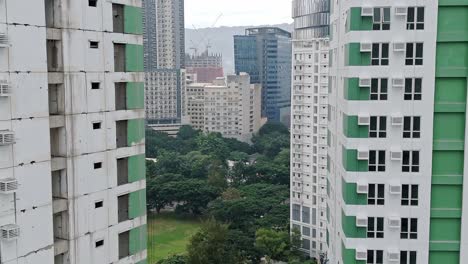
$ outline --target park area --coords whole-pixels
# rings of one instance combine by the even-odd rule
[[[151,215],[148,216],[148,255],[149,263],[154,263],[175,254],[182,254],[186,253],[186,248],[191,238],[199,229],[202,222],[194,218],[180,217],[177,216],[173,213],[169,213],[163,212],[163,213]]]

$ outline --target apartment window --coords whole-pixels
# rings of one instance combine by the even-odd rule
[[[401,205],[404,206],[418,206],[419,186],[417,185],[409,185],[405,184],[403,185],[402,186],[402,190]]]
[[[100,89],[100,82],[92,82],[91,85],[91,89],[95,90]]]
[[[101,129],[102,123],[100,122],[95,122],[91,125],[93,126],[93,130],[96,130]]]
[[[390,28],[390,8],[386,7],[387,8],[374,8],[373,21],[373,30],[389,30]]]
[[[300,221],[300,205],[294,204],[293,203],[292,217],[294,221]]]
[[[380,117],[372,116],[370,119],[369,133],[369,137],[372,138],[386,138],[386,134],[387,118],[385,117]]]
[[[423,43],[407,43],[406,46],[406,62],[405,60],[406,65],[423,65]]]
[[[309,227],[305,227],[305,225],[302,229],[302,234],[303,236],[307,236],[310,237],[311,231]]]
[[[92,49],[98,49],[99,47],[99,42],[97,41],[89,41],[89,47]]]
[[[383,184],[369,184],[368,197],[368,205],[384,205],[385,203],[385,185]]]
[[[305,223],[309,224],[310,222],[310,208],[305,206],[303,206],[302,209],[302,222]]]
[[[88,3],[90,7],[96,7],[97,5],[97,1],[99,0],[88,0]]]
[[[102,162],[96,162],[98,163],[94,163],[94,169],[101,169],[102,167]]]
[[[401,229],[400,238],[403,239],[417,239],[417,235],[418,223],[417,218],[402,218],[401,221]]]
[[[367,264],[383,264],[383,250],[368,250],[367,253]]]
[[[372,48],[371,65],[388,65],[389,63],[389,44],[387,43],[374,43],[373,45],[372,43]]]
[[[95,202],[95,208],[97,209],[98,208],[102,208],[103,206],[103,201],[97,201],[99,202]]]
[[[384,172],[385,170],[385,151],[379,150],[380,151],[372,150],[370,151],[369,152],[369,159],[368,170],[372,172],[376,172],[376,171],[380,172]]]
[[[425,11],[425,7],[408,7],[407,14],[407,30],[424,30]]]
[[[404,117],[403,134],[403,138],[420,138],[421,122],[421,117]]]
[[[104,245],[104,240],[99,240],[95,242],[95,246],[96,248],[100,247]]]
[[[422,94],[422,79],[420,78],[409,78],[405,79],[405,87],[404,100],[421,100]]]
[[[402,172],[419,172],[419,151],[403,151],[403,157]]]
[[[367,236],[367,238],[384,238],[384,218],[382,217],[368,217]]]
[[[417,252],[415,251],[401,251],[400,254],[400,264],[416,264],[417,262]]]
[[[370,100],[387,100],[388,98],[388,79],[383,78],[381,79],[372,79],[371,81]]]

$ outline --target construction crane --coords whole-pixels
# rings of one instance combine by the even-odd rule
[[[204,52],[208,53],[208,50],[212,47],[211,45],[211,41],[208,37],[208,35],[209,34],[205,33],[202,38],[201,41],[197,44],[192,41],[191,42],[192,46],[190,49],[194,51],[195,53],[194,55],[196,56],[198,52],[200,44],[205,44],[206,51]],[[224,13],[220,13],[210,27],[211,28],[215,27],[216,25],[222,17]],[[199,29],[193,24],[192,23],[193,29],[197,32],[199,32]]]

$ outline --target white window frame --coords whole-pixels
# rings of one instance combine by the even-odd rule
[[[384,232],[385,228],[384,225],[385,219],[382,217],[368,217],[367,234],[367,238],[384,238]]]
[[[369,99],[372,101],[377,101],[379,100],[384,101],[388,100],[388,79],[386,78],[373,78],[371,80],[370,95]]]
[[[404,184],[403,186],[402,184],[401,199],[401,205],[404,206],[418,206],[419,204],[419,185],[413,184]],[[405,189],[408,191],[406,191],[407,197],[405,197]],[[415,192],[413,188],[417,188]]]
[[[369,184],[368,196],[367,201],[368,205],[385,205],[385,185],[383,184]]]
[[[421,66],[423,65],[424,51],[424,43],[420,42],[411,43],[413,42],[409,43],[406,43],[405,64],[407,66]],[[419,56],[417,55],[420,48],[421,52]]]
[[[402,170],[403,173],[408,173],[412,172],[415,173],[420,172],[420,151],[416,150],[405,150],[404,152],[403,150]],[[417,158],[414,157],[417,152]],[[409,157],[406,160],[405,157]],[[417,164],[414,163],[418,162],[417,163]]]
[[[411,100],[420,101],[422,98],[422,78],[406,78],[405,81],[405,85],[404,100],[407,101]],[[418,87],[419,91],[416,91]]]
[[[369,172],[385,172],[386,166],[386,154],[384,150],[370,150],[369,153],[369,161],[368,166]],[[375,159],[375,163],[371,163],[371,158],[374,154]],[[380,163],[380,158],[383,154],[384,162],[382,163]]]
[[[404,117],[403,128],[403,138],[420,138],[421,136],[421,117],[417,116],[406,116]],[[418,122],[419,127],[415,126]]]
[[[400,251],[400,264],[417,264],[417,251]],[[412,260],[411,256],[414,256],[414,260],[412,261],[410,260]],[[406,257],[406,259],[405,260],[402,258]]]
[[[388,66],[389,64],[389,56],[390,44],[388,43],[374,43],[372,44],[371,57],[371,65],[376,66]],[[384,57],[383,48],[385,45],[387,50],[386,57]],[[375,54],[375,50],[376,46],[378,50],[377,51],[378,54]],[[376,62],[375,64],[373,63]]]
[[[418,239],[418,219],[416,218],[402,218],[401,220],[401,224],[400,239],[406,239],[413,240]],[[415,225],[416,226],[415,231],[411,231],[414,226]],[[404,224],[406,221],[406,230],[404,230]]]
[[[370,117],[369,134],[369,138],[386,138],[387,136],[387,117],[385,116],[372,116]]]
[[[367,250],[367,257],[366,264],[383,264],[383,250]],[[379,256],[381,257],[378,257]]]
[[[408,7],[407,12],[407,23],[406,21],[407,26],[407,30],[424,30],[425,16],[425,7],[417,6],[413,6],[415,7]],[[422,10],[422,21],[418,21],[418,15],[419,15]],[[410,21],[410,15],[412,9],[413,17],[413,21]]]
[[[390,30],[390,21],[391,23],[390,14],[391,12],[390,7],[377,7],[373,9],[373,30],[385,30]],[[386,9],[388,12],[388,16],[387,18],[388,20],[385,19],[385,13]],[[379,17],[377,17],[378,14]],[[388,26],[388,27],[384,27],[386,26]]]

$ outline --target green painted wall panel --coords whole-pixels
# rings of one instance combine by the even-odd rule
[[[461,227],[461,219],[449,219],[435,218],[431,218],[430,235],[431,240],[436,241],[460,241]]]
[[[465,113],[434,113],[434,141],[458,141],[463,144],[465,136]]]
[[[361,10],[363,10],[359,7],[352,7],[349,12],[348,21],[348,31],[363,31],[372,30],[373,23],[372,21],[372,17],[368,16],[363,17],[362,15],[361,17]]]
[[[142,35],[143,33],[143,28],[142,9],[139,7],[125,5],[124,8],[124,32],[130,34],[137,34]]]
[[[146,215],[146,203],[147,205],[146,198],[146,189],[143,189],[129,194],[129,218],[132,219],[142,216]]]
[[[438,41],[468,41],[468,6],[449,6],[445,7],[439,7],[438,20]]]
[[[358,125],[358,116],[348,116],[343,114],[343,132],[346,137],[351,138],[368,138],[369,134],[369,126],[364,126]]]
[[[435,103],[466,103],[467,91],[467,82],[466,78],[461,77],[459,78],[437,78],[435,86],[436,86],[435,97]]]
[[[356,150],[348,150],[343,147],[342,152],[342,163],[346,171],[350,171],[355,172],[359,171],[362,172],[367,172],[368,170],[368,161],[364,160],[358,160],[357,157],[358,151]]]
[[[135,255],[135,254],[144,250],[147,249],[147,227],[148,226],[144,225],[130,230],[130,255]]]
[[[437,45],[436,54],[436,66],[437,76],[442,77],[448,75],[453,77],[457,76],[462,77],[466,77],[468,72],[468,43],[461,42],[445,43],[440,43],[440,41]]]
[[[346,66],[369,66],[371,61],[371,53],[369,52],[360,53],[360,43],[347,43],[345,47],[345,57],[346,61],[345,62]]]
[[[146,170],[145,155],[138,155],[136,156],[132,156],[128,158],[128,173],[129,179],[128,179],[130,183],[138,181],[145,179]]]
[[[129,146],[131,146],[135,144],[140,144],[144,142],[145,132],[145,126],[144,119],[132,119],[127,121],[127,138]]]
[[[342,242],[342,256],[343,264],[365,264],[366,262],[367,261],[358,260],[354,259],[356,258],[356,250],[354,249],[349,249],[345,248],[344,244]]]
[[[357,191],[357,184],[355,183],[348,183],[342,179],[342,193],[344,202],[348,205],[367,205],[367,195],[363,194],[358,194]]]
[[[463,200],[462,196],[463,186],[461,185],[432,185],[431,196],[431,208],[461,209],[462,205],[462,200]]]
[[[463,175],[464,167],[464,151],[434,151],[433,156],[433,162],[432,167],[433,175]]]
[[[367,236],[367,232],[366,228],[356,226],[356,216],[346,216],[344,212],[342,212],[342,228],[344,233],[347,238],[366,238]]]
[[[134,109],[144,109],[145,107],[145,94],[144,83],[140,82],[129,82],[128,84],[127,82],[126,93],[127,97],[126,98],[127,109],[131,110]]]
[[[442,264],[440,263],[447,264],[460,264],[459,259],[459,252],[444,252],[430,251],[429,256],[429,264]]]
[[[344,98],[348,100],[369,100],[370,96],[370,88],[366,87],[359,87],[359,78],[347,78],[345,81],[344,94]]]
[[[126,44],[126,72],[144,72],[144,61],[143,46],[141,45],[130,44]]]

